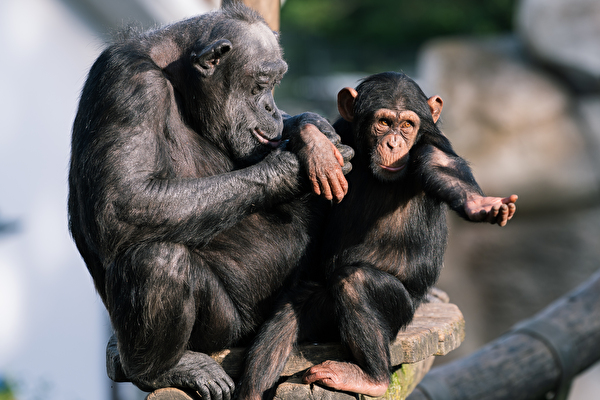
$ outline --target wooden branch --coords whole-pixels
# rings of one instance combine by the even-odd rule
[[[411,400],[523,400],[544,398],[547,393],[557,391],[563,377],[567,382],[575,375],[583,371],[600,359],[600,275],[599,270],[589,280],[573,291],[559,299],[531,319],[517,325],[514,330],[487,345],[472,355],[444,366],[432,370],[407,399]],[[518,329],[529,324],[537,325],[538,333],[535,328],[522,330]]]
[[[280,0],[222,0],[222,5],[240,2],[255,10],[261,14],[271,29],[275,31],[279,31],[280,23]]]
[[[456,305],[449,303],[424,303],[417,309],[413,321],[405,330],[400,332],[394,342],[390,344],[390,352],[392,365],[397,366],[404,363],[415,363],[426,359],[432,355],[444,355],[459,346],[464,339],[464,318]],[[352,360],[339,343],[320,343],[298,345],[291,355],[282,373],[283,376],[290,376],[329,359],[342,360]],[[231,348],[211,355],[233,379],[238,379],[241,372],[245,349],[241,348]]]
[[[464,338],[464,318],[456,305],[448,303],[424,303],[419,307],[411,324],[403,331],[399,333],[395,341],[390,344],[391,361],[394,366],[390,387],[383,399],[404,399],[430,368],[435,355],[444,355],[458,347]],[[352,360],[339,343],[323,343],[321,344],[303,344],[298,346],[291,355],[282,374],[282,379],[274,394],[276,400],[303,400],[309,398],[326,398],[332,400],[349,400],[367,397],[332,391],[313,385],[302,384],[298,378],[303,370],[329,359],[342,360]],[[233,379],[238,379],[243,365],[245,348],[231,348],[211,355]],[[107,349],[107,369],[112,380],[126,379],[121,370],[116,342],[113,337]],[[197,400],[198,396],[192,393],[187,393],[175,388],[164,388],[151,393],[146,400]]]

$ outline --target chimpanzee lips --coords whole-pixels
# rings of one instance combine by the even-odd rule
[[[404,169],[406,165],[406,163],[403,164],[398,166],[388,166],[380,164],[380,167],[385,170],[392,172],[398,172]]]
[[[276,148],[280,145],[281,141],[281,136],[278,136],[278,137],[274,139],[270,139],[266,137],[266,136],[259,128],[255,128],[253,132],[253,133],[260,143],[268,145],[274,148]]]

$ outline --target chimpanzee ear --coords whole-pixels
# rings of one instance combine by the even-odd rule
[[[436,95],[429,98],[427,102],[430,108],[434,123],[436,123],[438,120],[440,116],[443,106],[443,101],[441,97]]]
[[[338,110],[343,119],[349,122],[352,122],[354,118],[354,102],[357,96],[357,91],[354,89],[349,87],[345,87],[338,93],[337,102],[338,106]]]
[[[190,56],[192,65],[194,65],[203,76],[207,77],[213,74],[216,67],[219,63],[222,57],[231,50],[232,44],[229,40],[221,39],[203,48],[198,52],[193,50]]]

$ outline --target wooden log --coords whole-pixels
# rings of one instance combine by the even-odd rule
[[[391,362],[395,366],[388,392],[381,399],[403,400],[431,367],[434,355],[444,355],[458,347],[464,338],[464,318],[456,305],[447,303],[425,303],[419,307],[411,324],[403,331],[399,333],[396,339],[390,346]],[[352,360],[339,343],[328,343],[316,344],[300,344],[291,355],[283,370],[281,382],[275,391],[274,398],[280,400],[303,400],[308,398],[337,400],[356,399],[368,399],[367,396],[336,392],[313,385],[305,385],[300,382],[301,373],[308,368],[329,359],[340,360]],[[233,379],[237,379],[242,371],[245,348],[231,348],[211,355]],[[155,391],[148,396],[146,400],[198,400],[198,395],[183,392],[177,389],[169,388]],[[118,357],[115,342],[113,347],[109,346],[108,357]],[[112,377],[121,375],[113,372]]]
[[[441,367],[433,369],[423,380],[407,399],[411,400],[522,400],[546,398],[552,398],[550,392],[554,392],[554,399],[566,398],[570,381],[573,376],[585,370],[600,359],[600,274],[599,270],[586,282],[570,293],[559,299],[531,319],[519,324],[507,334],[492,342],[470,356]],[[562,393],[559,387],[561,383],[564,389]]]
[[[364,395],[335,391],[315,385],[306,385],[301,382],[301,373],[293,376],[280,383],[276,389],[273,400],[303,400],[307,399],[348,400],[370,400],[374,398]],[[384,396],[377,398],[380,400],[404,400],[417,384],[430,369],[435,357],[431,356],[425,360],[410,364],[403,364],[394,368],[391,375],[389,388]]]
[[[194,393],[188,393],[176,388],[162,388],[164,389],[159,389],[151,393],[147,396],[145,400],[198,400],[202,397]]]
[[[404,363],[415,363],[426,359],[433,355],[444,355],[459,346],[464,339],[464,318],[456,305],[449,303],[425,303],[418,308],[413,321],[405,330],[400,332],[390,347],[392,365],[397,366]],[[282,376],[290,376],[329,359],[340,360],[350,360],[349,356],[339,343],[300,344],[291,355],[283,371]],[[210,355],[214,359],[220,363],[228,374],[235,379],[239,378],[243,362],[244,348],[232,348]]]
[[[271,29],[275,31],[279,31],[280,23],[280,0],[222,0],[222,5],[224,5],[237,2],[241,2],[260,13],[263,17]]]

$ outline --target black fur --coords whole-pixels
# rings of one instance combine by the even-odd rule
[[[239,392],[242,399],[259,397],[275,383],[296,341],[341,340],[353,356],[357,365],[375,382],[388,381],[390,370],[389,343],[412,319],[415,311],[437,279],[441,269],[447,239],[446,204],[461,212],[468,193],[481,193],[466,162],[455,154],[450,143],[434,122],[426,97],[418,86],[404,74],[384,73],[366,78],[357,88],[358,95],[354,103],[354,118],[352,123],[340,119],[334,126],[344,142],[356,149],[352,172],[348,175],[349,191],[344,200],[331,208],[312,260],[307,269],[305,278],[294,291],[290,292],[274,318],[264,325],[259,336],[249,351],[248,360]],[[394,181],[381,181],[373,172],[371,159],[374,148],[368,144],[374,112],[382,108],[411,110],[417,113],[421,122],[417,140],[410,150],[408,166],[402,177]],[[441,168],[433,158],[435,151],[443,153],[447,165]]]
[[[229,399],[233,390],[233,382],[207,354],[246,341],[267,316],[274,297],[293,275],[311,235],[307,205],[308,185],[304,185],[297,155],[277,147],[289,133],[274,103],[271,90],[287,70],[277,39],[257,13],[241,6],[234,6],[146,33],[128,35],[106,49],[92,66],[83,90],[73,129],[68,201],[70,230],[110,316],[118,344],[119,357],[109,369],[147,390],[170,386],[196,390],[205,398]],[[297,116],[287,127],[300,125]]]

